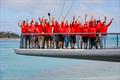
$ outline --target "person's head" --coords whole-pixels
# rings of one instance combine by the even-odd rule
[[[84,27],[87,27],[87,24],[85,22]]]
[[[97,24],[101,23],[100,22],[100,20],[97,20]]]
[[[65,24],[68,25],[68,21],[67,19]]]
[[[35,21],[35,25],[38,25],[38,23],[39,22]]]
[[[96,27],[96,21],[93,21],[93,27]]]
[[[90,21],[89,24],[90,27],[94,26],[93,25],[93,21]]]
[[[107,22],[103,22],[103,25],[107,24],[105,23]]]
[[[22,23],[24,26],[26,22],[24,19]]]

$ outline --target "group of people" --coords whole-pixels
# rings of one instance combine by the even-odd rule
[[[66,48],[64,49],[72,48],[70,49],[78,48],[85,49],[90,48],[88,49],[97,48],[95,49],[101,48],[102,50],[103,46],[103,38],[105,38],[106,37],[108,28],[111,24],[113,20],[113,17],[107,25],[106,22],[107,17],[104,17],[104,21],[103,22],[99,19],[100,20],[96,20],[96,19],[92,17],[90,20],[86,20],[86,16],[85,18],[85,22],[83,24],[79,19],[80,17],[77,18],[77,20],[74,16],[71,21],[72,22],[67,22],[69,21],[64,19],[60,22],[59,22],[52,17],[52,19],[48,19],[44,17],[41,18],[39,18],[38,21],[35,21],[35,19],[33,19],[29,22],[28,23],[28,19],[18,23],[18,27],[19,25],[21,28],[20,49],[21,48],[38,48],[42,49],[46,48],[51,49],[55,49]]]

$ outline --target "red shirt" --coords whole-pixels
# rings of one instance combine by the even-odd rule
[[[63,33],[63,28],[59,26],[58,29],[58,33]]]
[[[102,26],[101,30],[99,31],[103,34],[101,35],[107,35],[108,27],[106,26]]]
[[[106,36],[107,35],[108,27],[111,25],[112,21],[112,20],[107,24],[103,24],[100,31],[100,32],[105,34],[102,34]]]
[[[96,27],[96,32],[99,33],[100,32],[102,27],[102,23],[100,22],[99,22]]]
[[[39,33],[37,34],[42,35],[43,31],[43,26],[41,25],[37,25],[36,28],[36,33]]]
[[[30,25],[29,29],[30,33],[35,33],[36,28],[35,25]]]
[[[58,26],[59,26],[57,21],[54,26],[54,33],[58,33]]]
[[[50,25],[46,24],[45,31],[46,34],[47,32],[46,36],[53,36],[53,33],[52,35],[54,28]]]
[[[70,28],[69,25],[65,25],[65,27],[63,27],[63,33],[66,33],[63,35],[68,36],[70,32]]]
[[[23,33],[27,32],[25,30],[25,25],[22,25],[21,28],[21,32]]]
[[[96,38],[96,28],[94,27],[89,27],[89,34],[90,32],[89,37],[94,38]]]
[[[70,33],[75,33],[75,28],[73,24],[71,24],[70,27]],[[69,35],[75,36],[75,34],[71,34]]]
[[[76,24],[75,27],[75,32],[77,33],[81,33],[81,24]]]
[[[88,37],[88,33],[87,35],[88,31],[88,28],[86,27],[82,27],[81,33],[82,32],[81,36],[84,37]],[[84,35],[84,33],[85,33],[85,34]]]

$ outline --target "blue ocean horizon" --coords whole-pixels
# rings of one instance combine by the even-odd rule
[[[0,80],[120,80],[120,63],[116,62],[95,61],[91,60],[74,59],[52,58],[45,57],[27,56],[19,55],[15,54],[14,50],[15,48],[19,48],[19,40],[0,40]],[[110,41],[111,45],[112,44],[111,42],[113,41]],[[112,42],[115,44],[117,43]],[[111,46],[114,47],[114,45]],[[120,40],[119,41],[120,43]]]

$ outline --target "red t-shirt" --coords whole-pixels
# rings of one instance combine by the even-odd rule
[[[75,25],[75,31],[76,33],[81,33],[81,24],[77,24]],[[77,34],[78,35],[78,34]],[[80,34],[79,34],[80,35]]]
[[[35,33],[36,28],[35,25],[30,25],[29,29],[30,33]]]
[[[102,26],[101,30],[99,31],[103,34],[101,35],[107,35],[108,27],[106,26]]]
[[[88,37],[88,33],[87,35],[88,31],[88,28],[86,27],[82,27],[81,30],[82,34],[80,35],[83,37]],[[84,35],[84,33],[85,33],[85,34]]]
[[[63,33],[66,33],[63,35],[68,36],[70,32],[70,28],[69,25],[65,25],[65,27],[63,27]]]
[[[58,33],[63,33],[63,28],[59,26],[58,29]]]
[[[92,38],[96,38],[96,28],[94,27],[89,27],[89,34],[90,32],[89,37]]]
[[[25,33],[25,25],[22,25],[21,28],[21,33]]]
[[[46,24],[45,31],[46,34],[47,32],[46,36],[53,36],[53,32],[54,28],[50,25]]]
[[[75,29],[74,25],[71,25],[70,28],[70,33],[75,33]],[[71,34],[69,35],[75,36],[75,34]]]
[[[101,31],[102,23],[98,23],[96,29],[96,31],[97,33]]]
[[[39,33],[37,34],[42,35],[43,31],[43,26],[42,25],[38,25],[36,28],[36,33]]]

